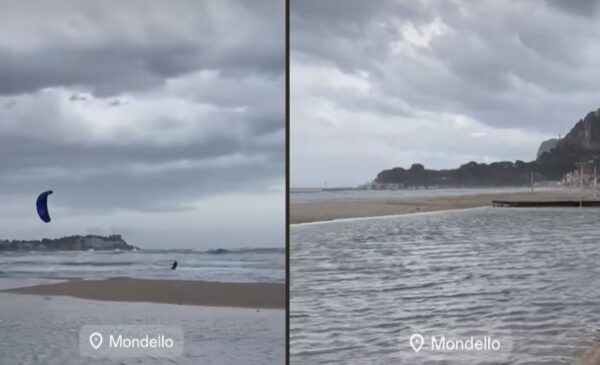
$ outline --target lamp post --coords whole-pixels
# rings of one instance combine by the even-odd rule
[[[584,164],[587,162],[578,162],[577,161],[576,166],[579,165],[580,170],[579,174],[580,186],[580,202],[579,206],[582,207],[583,195],[583,188],[584,190],[583,183],[583,170]]]
[[[583,183],[583,169],[584,163],[581,163],[580,166],[580,207],[582,207],[583,193],[583,188],[584,190]]]
[[[594,197],[595,199],[597,196],[597,167],[594,159],[588,161],[593,164],[594,177],[593,178]]]

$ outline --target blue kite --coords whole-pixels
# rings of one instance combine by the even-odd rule
[[[48,195],[52,194],[54,192],[51,190],[43,192],[39,195],[36,202],[37,212],[39,216],[43,221],[47,223],[51,221],[50,215],[49,215],[47,203]]]

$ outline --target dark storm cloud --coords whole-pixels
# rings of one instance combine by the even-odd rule
[[[593,24],[565,15],[562,10],[594,9],[596,2],[550,2],[561,6],[546,7],[543,2],[527,1],[511,4],[501,1],[461,2],[380,1],[359,3],[345,8],[338,14],[328,10],[333,4],[324,5],[325,10],[317,15],[321,2],[309,0],[295,3],[292,8],[293,22],[292,44],[296,59],[319,63],[333,62],[339,69],[349,73],[368,72],[374,87],[383,94],[395,96],[420,108],[468,114],[489,125],[500,127],[515,127],[527,123],[541,131],[556,132],[597,106],[597,85],[600,80],[597,51],[597,23]],[[389,51],[391,46],[404,38],[402,27],[414,27],[421,33],[436,20],[445,28],[439,36],[433,36],[427,47],[415,47],[410,52],[394,54]],[[566,93],[580,93],[578,101],[559,98]],[[565,111],[552,116],[544,115],[544,111],[556,108]],[[519,93],[530,93],[525,100]],[[539,91],[537,101],[532,93]]]
[[[396,1],[392,0],[370,1],[352,0],[344,2],[343,6],[333,0],[325,2],[311,0],[293,2],[291,8],[291,42],[293,50],[297,57],[301,58],[303,54],[313,55],[317,59],[323,62],[335,62],[339,68],[350,71],[362,67],[366,63],[370,63],[382,57],[387,47],[388,38],[394,35],[395,31],[378,27],[382,21],[393,19],[405,19],[410,18],[421,21],[432,17],[431,13],[418,1]],[[374,37],[373,29],[382,31]],[[371,55],[364,58],[364,53]]]
[[[61,119],[59,114],[50,119],[48,114],[28,127],[39,128],[40,133],[34,136],[23,133],[0,136],[0,184],[3,188],[0,195],[12,195],[22,193],[33,195],[46,188],[53,188],[65,196],[60,202],[72,208],[91,210],[115,210],[124,209],[145,211],[166,210],[178,210],[207,195],[237,191],[250,193],[266,191],[283,176],[284,153],[283,134],[276,134],[284,128],[280,119],[267,117],[258,112],[256,116],[250,114],[241,116],[242,124],[235,120],[233,115],[228,118],[215,118],[212,122],[238,126],[248,124],[238,133],[231,133],[227,130],[205,132],[201,129],[194,129],[192,120],[191,136],[171,143],[142,139],[123,143],[118,138],[96,141],[83,134],[81,139],[67,141],[56,132],[48,130],[50,136],[44,136],[44,128],[48,128],[47,123]],[[169,131],[182,122],[175,120],[160,120],[160,122],[139,125],[145,134],[156,135]],[[264,135],[275,134],[275,141],[266,144],[261,141]],[[209,138],[203,138],[207,132]]]
[[[597,10],[598,6],[598,0],[581,0],[575,1],[553,0],[545,0],[550,4],[568,12],[571,12],[575,14],[591,16]]]
[[[251,6],[243,1],[131,1],[113,4],[89,1],[56,1],[52,4],[33,2],[0,2],[0,170],[0,196],[29,199],[43,189],[54,189],[58,206],[69,211],[111,212],[119,209],[145,212],[190,210],[194,203],[212,195],[229,193],[260,194],[281,184],[284,173],[284,1],[257,1]]]
[[[81,146],[60,146],[26,138],[0,139],[0,157],[0,184],[2,188],[0,195],[13,196],[22,194],[30,197],[45,189],[54,189],[57,204],[67,206],[72,210],[90,212],[125,210],[152,211],[176,211],[188,207],[196,200],[205,196],[234,192],[265,192],[269,187],[269,180],[281,176],[283,163],[281,146],[267,147],[253,147],[251,141],[236,141],[224,137],[215,138],[205,145],[184,145],[171,148],[154,148],[134,145],[89,147]],[[221,163],[218,157],[225,158]],[[231,164],[227,156],[232,158]]]
[[[281,15],[272,16],[283,13],[283,4],[277,1],[266,2],[257,10],[235,1],[225,1],[220,9],[208,9],[205,1],[180,1],[163,3],[151,2],[150,10],[143,10],[148,5],[138,1],[130,1],[126,9],[115,8],[112,13],[108,4],[102,6],[85,1],[80,3],[65,1],[59,3],[72,5],[71,12],[77,13],[80,23],[95,29],[89,41],[85,41],[86,35],[77,35],[78,29],[69,30],[75,34],[65,34],[63,22],[69,21],[69,13],[50,15],[55,22],[47,26],[58,34],[54,36],[34,33],[48,31],[34,27],[22,36],[16,28],[14,37],[23,36],[25,45],[15,46],[12,42],[0,40],[0,94],[32,92],[45,87],[62,86],[77,86],[86,88],[101,95],[112,94],[132,90],[142,90],[159,86],[167,79],[203,69],[218,70],[222,73],[240,76],[255,73],[279,75],[283,73],[284,55],[281,51],[283,43]],[[234,13],[243,18],[224,23],[214,21],[210,18],[220,16],[219,12],[227,12],[232,6],[238,10]],[[116,17],[118,11],[125,12],[125,20],[129,18],[140,24],[141,29],[130,29],[126,21],[111,23],[110,16]],[[0,21],[7,17],[24,17],[31,9],[22,9],[17,13],[4,12],[4,16],[0,15]],[[153,11],[164,11],[173,18],[165,20],[152,22],[157,15]],[[190,18],[187,25],[177,26],[180,18]],[[33,38],[41,44],[26,45],[27,38]],[[10,25],[2,29],[10,34]],[[7,8],[13,4],[7,2],[3,7]],[[232,37],[237,28],[240,33]]]
[[[201,58],[202,51],[193,46],[151,45],[142,48],[125,44],[112,44],[104,47],[85,49],[65,49],[35,50],[24,55],[0,52],[0,93],[11,94],[34,92],[42,88],[57,86],[73,86],[89,88],[94,92],[101,95],[120,93],[125,91],[142,90],[160,86],[168,78],[191,72],[200,66],[212,68],[216,66]]]
[[[36,50],[23,54],[14,54],[0,51],[0,94],[12,94],[35,91],[42,88],[57,86],[75,86],[87,88],[99,95],[107,95],[129,91],[138,91],[160,86],[164,83],[166,79],[203,69],[214,70],[241,77],[250,73],[281,74],[284,60],[278,49],[281,44],[262,45],[257,42],[244,48],[228,50],[215,54],[210,51],[211,44],[161,44],[139,45],[122,43],[90,48]]]

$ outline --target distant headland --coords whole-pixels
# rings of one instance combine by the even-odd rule
[[[31,240],[0,240],[0,251],[79,251],[96,250],[100,251],[107,250],[137,250],[138,248],[128,244],[119,234],[108,235],[110,236],[90,235],[83,236],[77,235],[53,239]]]
[[[488,164],[471,161],[455,169],[437,170],[427,169],[421,164],[415,163],[408,169],[397,167],[381,171],[372,183],[366,184],[362,188],[379,189],[394,189],[432,187],[530,186],[532,182],[559,185],[578,184],[589,185],[593,178],[595,167],[600,161],[600,109],[587,114],[584,118],[579,120],[565,137],[558,139],[553,139],[541,142],[536,160],[530,162],[518,161],[501,161]]]

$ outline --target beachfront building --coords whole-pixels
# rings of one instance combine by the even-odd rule
[[[583,168],[583,174],[581,169],[576,169],[568,173],[563,177],[561,181],[564,186],[575,187],[579,187],[582,185],[585,187],[593,187],[595,178],[593,169],[587,169]]]

